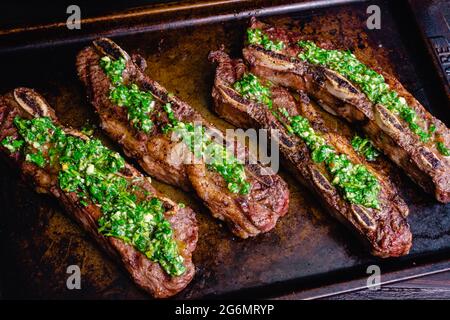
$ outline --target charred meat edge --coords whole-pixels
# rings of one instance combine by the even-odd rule
[[[109,98],[110,81],[99,65],[100,58],[105,55],[110,55],[113,59],[122,58],[126,60],[126,67],[123,73],[124,81],[137,84],[141,89],[152,93],[156,101],[156,109],[167,103],[172,103],[172,109],[179,120],[191,122],[200,122],[209,128],[213,128],[190,105],[171,95],[158,83],[150,79],[144,72],[145,60],[139,55],[130,56],[116,44],[107,38],[95,40],[93,45],[84,49],[78,54],[77,61],[78,74],[86,88],[89,100],[100,117],[102,127],[111,138],[119,143],[127,156],[135,159],[148,174],[162,181],[179,187],[185,190],[194,190],[210,210],[214,217],[226,222],[234,234],[242,238],[246,238],[273,229],[279,217],[288,213],[289,191],[286,183],[269,169],[257,164],[249,164],[245,166],[246,177],[251,184],[251,192],[247,195],[235,194],[229,191],[224,180],[218,173],[207,169],[206,164],[173,164],[169,155],[183,144],[171,141],[168,135],[158,131],[157,121],[165,121],[160,119],[155,122],[154,130],[148,134],[137,131],[128,121],[125,108],[114,105]],[[247,152],[246,148],[239,146],[235,149],[239,152]]]
[[[371,139],[375,146],[386,154],[390,159],[404,170],[408,176],[427,192],[434,195],[437,200],[444,203],[450,202],[450,158],[439,153],[434,142],[423,143],[408,127],[406,122],[382,105],[375,105],[354,85],[344,77],[337,73],[321,66],[312,65],[297,58],[298,53],[302,50],[296,45],[299,39],[305,40],[300,34],[296,34],[285,29],[271,26],[252,18],[250,27],[262,29],[269,36],[283,41],[286,45],[282,52],[276,52],[268,51],[257,45],[250,45],[243,49],[244,58],[249,64],[253,73],[268,79],[276,84],[285,86],[297,90],[303,90],[313,97],[327,111],[359,126]],[[388,85],[406,100],[407,104],[422,118],[435,124],[437,133],[446,145],[450,145],[450,131],[440,120],[435,118],[409,93],[395,77],[384,72],[378,66],[373,68],[384,77]],[[334,49],[330,43],[320,44],[327,49]]]
[[[165,272],[158,263],[153,262],[131,245],[125,243],[121,240],[113,237],[106,237],[98,232],[97,221],[102,215],[99,207],[93,204],[86,206],[82,205],[75,193],[65,193],[60,189],[57,176],[46,169],[24,160],[19,151],[12,153],[1,145],[0,147],[2,155],[12,167],[18,168],[21,173],[21,178],[34,187],[37,192],[48,194],[57,199],[62,206],[71,217],[84,228],[99,245],[105,251],[116,261],[127,270],[136,284],[156,298],[164,298],[172,296],[184,289],[190,283],[196,271],[192,261],[192,254],[195,249],[198,237],[198,229],[194,211],[187,207],[181,208],[173,201],[157,192],[146,178],[128,163],[120,172],[128,179],[136,178],[144,178],[144,188],[164,201],[166,207],[171,208],[165,215],[174,230],[174,236],[179,246],[187,270],[182,276],[172,277]],[[9,136],[18,137],[19,135],[13,121],[16,115],[27,119],[44,116],[49,117],[56,123],[60,125],[54,111],[38,93],[29,88],[17,88],[12,92],[0,97],[0,141]],[[88,138],[81,133],[71,128],[62,127],[66,133],[84,139]]]
[[[412,236],[406,219],[408,208],[389,179],[375,172],[372,168],[368,167],[371,172],[377,176],[382,187],[379,198],[381,210],[370,209],[350,203],[343,198],[327,178],[327,174],[323,167],[312,160],[306,144],[298,137],[288,134],[284,127],[268,109],[267,106],[246,99],[233,89],[233,83],[240,78],[247,68],[240,59],[232,60],[223,50],[210,53],[209,58],[218,64],[212,93],[215,110],[224,119],[238,126],[245,127],[256,127],[279,131],[279,137],[280,149],[286,165],[297,179],[311,190],[331,214],[357,234],[370,248],[372,254],[381,257],[391,257],[404,255],[408,253],[412,243]],[[332,145],[338,150],[347,150],[346,154],[354,161],[358,161],[358,157],[344,138],[328,133],[324,121],[320,116],[320,112],[315,112],[305,95],[300,105],[284,88],[272,88],[272,95],[274,107],[284,107],[296,110],[303,116],[308,118],[321,131],[328,144]]]

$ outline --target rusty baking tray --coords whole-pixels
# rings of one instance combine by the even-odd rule
[[[17,86],[33,87],[43,94],[55,108],[63,123],[79,128],[88,123],[95,125],[98,120],[86,100],[84,91],[75,73],[75,54],[92,39],[100,35],[110,36],[128,51],[140,53],[146,58],[150,75],[201,112],[205,117],[222,129],[232,127],[210,111],[214,68],[207,60],[207,53],[223,44],[235,56],[239,56],[248,18],[254,14],[274,24],[284,24],[311,34],[333,39],[339,44],[376,58],[379,64],[398,77],[415,96],[436,115],[449,125],[448,101],[444,92],[435,83],[439,77],[426,48],[426,41],[413,20],[408,1],[328,1],[234,1],[188,1],[138,7],[85,18],[81,30],[67,30],[64,23],[56,22],[0,29],[0,71],[0,89],[2,93]],[[273,231],[249,240],[235,239],[228,230],[211,217],[193,194],[184,193],[161,183],[155,183],[159,189],[192,206],[198,213],[200,239],[194,256],[197,272],[193,282],[175,298],[315,298],[365,287],[367,266],[375,264],[381,268],[383,283],[450,269],[450,206],[439,204],[416,187],[398,169],[391,172],[411,210],[409,221],[415,238],[410,255],[398,259],[380,260],[372,257],[347,230],[329,217],[311,195],[282,170],[281,174],[288,181],[292,195],[290,210]],[[1,163],[0,200],[2,204],[0,224],[0,285],[2,298],[113,299],[148,298],[113,261],[106,257],[51,199],[37,194],[18,180],[18,176]],[[381,9],[381,30],[368,30],[365,25],[368,4],[377,4]],[[67,290],[67,267],[74,264],[81,268],[82,290]],[[97,129],[96,134],[115,148]]]

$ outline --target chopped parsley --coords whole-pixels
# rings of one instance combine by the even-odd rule
[[[2,140],[1,144],[6,148],[12,153],[14,153],[21,149],[22,145],[23,147],[24,141],[22,140],[14,139],[13,137],[9,136]]]
[[[95,127],[95,126],[88,123],[87,123],[81,128],[80,132],[89,137],[92,137],[94,135]]]
[[[270,88],[268,86],[264,86],[259,80],[256,76],[250,73],[247,73],[242,76],[242,78],[234,83],[234,89],[246,98],[257,101],[257,102],[262,103],[266,105],[270,108],[272,108],[272,104]]]
[[[285,109],[281,111],[289,122],[289,131],[300,137],[307,145],[310,150],[313,161],[317,163],[325,163],[327,169],[333,178],[332,183],[340,189],[346,199],[352,203],[372,208],[379,208],[378,195],[380,190],[380,186],[377,179],[364,165],[352,163],[348,157],[344,154],[338,154],[333,147],[326,144],[324,139],[318,134],[314,130],[307,119],[299,115],[291,117]]]
[[[366,138],[361,137],[357,135],[355,135],[351,142],[353,149],[357,152],[362,155],[369,161],[375,161],[376,159],[380,154],[380,152],[375,148],[370,140]]]
[[[105,56],[100,59],[100,65],[114,86],[115,85],[119,85],[122,83],[123,77],[122,79],[122,74],[125,69],[126,65],[126,62],[124,58],[120,58],[116,60],[111,60],[111,58],[107,56]]]
[[[298,45],[304,50],[299,54],[299,58],[310,63],[324,66],[339,73],[358,85],[367,96],[370,101],[376,104],[381,104],[387,107],[388,109],[397,114],[407,123],[411,131],[417,135],[422,142],[428,142],[432,137],[436,129],[434,124],[429,124],[428,130],[424,129],[426,125],[426,121],[418,116],[415,110],[408,106],[405,99],[399,96],[397,92],[390,89],[383,76],[374,71],[358,60],[354,54],[348,51],[333,50],[329,50],[318,47],[313,41],[299,41]],[[437,148],[441,154],[445,155],[450,152],[443,144],[436,143]]]
[[[313,129],[307,119],[299,115],[291,117],[286,109],[281,109],[280,112],[273,110],[272,112],[277,118],[285,126],[289,133],[297,134],[307,145],[311,153],[312,160],[317,163],[325,163],[327,170],[333,178],[332,182],[342,193],[345,199],[352,203],[371,208],[379,208],[378,195],[381,188],[377,179],[364,165],[358,164],[353,164],[345,154],[338,154],[332,146],[327,145],[325,139]],[[247,74],[243,80],[245,84],[251,80],[252,85],[244,85],[235,82],[234,88],[243,96],[265,104],[268,108],[272,109],[272,102],[270,92],[270,88],[263,86],[256,76]],[[258,90],[262,86],[264,90],[258,93],[253,91]],[[269,99],[271,103],[265,103]],[[283,116],[287,121],[283,121]],[[264,96],[264,99],[259,98]]]
[[[172,131],[181,137],[183,141],[188,147],[195,157],[200,158],[204,158],[208,168],[215,170],[221,175],[227,184],[227,188],[234,193],[249,194],[251,185],[246,179],[245,168],[243,164],[222,145],[214,142],[206,133],[204,127],[200,126],[196,126],[192,123],[183,122],[176,119],[171,108],[171,104],[165,104],[164,109],[168,115],[171,124],[166,128],[166,131]]]
[[[223,178],[227,184],[228,189],[233,193],[248,194],[250,191],[250,183],[246,181],[245,168],[233,155],[229,154],[225,147],[216,143],[206,135],[204,127],[200,126],[196,126],[192,123],[177,120],[171,108],[171,104],[167,103],[163,108],[170,123],[162,130],[166,133],[170,131],[176,132],[194,155],[198,158],[204,158],[209,168],[218,172]],[[118,105],[127,107],[129,121],[139,130],[148,133],[154,124],[150,118],[150,114],[154,110],[155,102],[153,95],[149,92],[143,91],[135,84],[124,85],[122,75],[126,64],[123,58],[114,61],[106,56],[100,59],[100,65],[109,78],[113,85],[110,91],[110,97],[111,101]]]
[[[26,161],[31,162],[37,165],[42,168],[46,165],[46,158],[45,160],[43,153],[40,151],[36,151],[38,152],[27,154],[26,157]]]
[[[133,246],[151,260],[159,264],[170,276],[179,276],[186,271],[183,258],[179,253],[177,244],[173,236],[172,226],[164,216],[166,211],[163,202],[155,197],[149,198],[143,188],[137,188],[140,182],[135,179],[129,180],[119,173],[125,167],[125,161],[119,154],[108,149],[98,139],[90,139],[86,140],[67,134],[47,117],[36,118],[29,120],[17,117],[13,120],[22,139],[5,138],[1,144],[22,149],[26,161],[34,163],[41,167],[48,165],[58,172],[58,182],[61,189],[68,193],[76,193],[82,205],[87,206],[92,203],[100,207],[102,214],[98,221],[99,232],[105,236],[118,238]]]
[[[445,156],[450,156],[450,150],[445,146],[443,142],[439,141],[437,143],[436,141],[436,146],[439,152]]]
[[[150,93],[140,90],[136,84],[125,85],[121,82],[123,81],[122,74],[125,67],[125,61],[123,58],[113,61],[108,57],[106,56],[100,59],[100,65],[107,75],[114,86],[110,90],[110,99],[116,104],[121,107],[126,107],[128,118],[131,124],[137,129],[147,133],[152,129],[153,123],[150,118],[149,115],[153,110],[155,103],[153,96]]]
[[[128,118],[131,124],[136,128],[146,133],[150,131],[153,126],[153,123],[149,116],[153,109],[155,103],[152,95],[151,94],[140,90],[135,84],[128,85],[130,86],[120,85],[113,88],[110,93],[110,99],[119,106],[126,106],[128,111]]]
[[[284,43],[281,41],[273,42],[275,41],[270,40],[268,36],[261,31],[263,30],[250,28],[248,29],[247,30],[247,38],[249,43],[251,44],[255,44],[260,45],[266,50],[276,51],[280,51],[284,49]]]

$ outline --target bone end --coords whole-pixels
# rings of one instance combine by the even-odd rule
[[[130,56],[118,45],[115,42],[108,38],[100,38],[93,41],[93,44],[96,50],[103,55],[106,55],[114,59],[124,58],[126,61],[130,60]]]
[[[15,100],[24,112],[33,117],[49,117],[53,119],[57,119],[53,109],[50,107],[43,97],[31,89],[23,87],[18,88],[14,89],[13,95]]]

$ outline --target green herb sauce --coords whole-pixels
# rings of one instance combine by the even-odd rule
[[[92,203],[100,207],[102,215],[98,221],[99,232],[105,236],[118,238],[133,246],[151,260],[158,263],[169,275],[176,276],[182,275],[186,270],[183,257],[179,253],[170,223],[164,217],[165,209],[162,201],[154,196],[148,200],[149,192],[138,186],[138,181],[130,181],[123,177],[119,171],[124,168],[125,161],[119,154],[108,149],[97,139],[84,140],[67,134],[47,117],[36,118],[29,120],[16,117],[14,121],[21,138],[17,139],[10,137],[5,138],[1,143],[12,152],[21,151],[25,156],[25,160],[41,167],[49,166],[58,170],[58,182],[61,189],[68,193],[72,192],[76,193],[82,204],[86,206]]]
[[[272,104],[270,88],[268,86],[264,86],[259,80],[256,76],[250,73],[242,75],[244,76],[238,81],[234,83],[234,89],[246,98],[262,103],[266,105],[270,108],[272,108]]]
[[[355,135],[351,142],[352,146],[356,152],[357,152],[362,155],[369,161],[375,161],[376,159],[380,154],[380,152],[375,148],[370,140],[366,138],[363,138],[357,135]]]
[[[233,193],[248,194],[250,191],[250,183],[246,182],[245,168],[243,164],[239,162],[237,158],[230,154],[224,146],[216,143],[207,136],[204,126],[195,126],[191,123],[182,122],[177,120],[174,115],[170,104],[166,104],[164,108],[171,123],[164,129],[167,131],[172,131],[182,137],[183,141],[189,148],[197,158],[204,158],[209,168],[218,172],[223,178],[227,184],[228,189]]]
[[[96,127],[94,125],[87,123],[81,128],[80,132],[89,137],[92,137],[94,134]]]
[[[422,142],[428,142],[437,128],[432,124],[429,125],[428,131],[422,128],[420,124],[425,127],[425,120],[419,118],[415,111],[407,105],[406,100],[398,95],[398,93],[390,89],[383,76],[371,69],[361,62],[350,52],[335,50],[328,50],[320,48],[313,41],[299,41],[299,46],[304,50],[299,54],[299,58],[310,63],[324,66],[339,73],[358,85],[367,96],[371,102],[384,105],[390,110],[399,115],[409,126],[410,130],[419,136]],[[435,140],[439,152],[444,155],[448,154],[448,149],[442,143],[439,148],[439,143]]]
[[[153,97],[150,93],[140,90],[137,85],[133,84],[129,85],[124,85],[123,82],[122,73],[125,68],[126,64],[123,58],[113,61],[108,57],[106,56],[100,59],[100,65],[103,69],[111,81],[113,86],[110,91],[110,99],[119,106],[127,108],[127,113],[130,123],[137,129],[147,133],[152,129],[153,123],[149,116],[153,109],[155,103]]]
[[[264,49],[274,51],[280,51],[284,49],[284,43],[281,41],[273,42],[275,41],[270,40],[268,36],[261,31],[263,30],[250,28],[248,29],[247,30],[247,37],[249,44],[255,44],[260,45],[264,47]]]
[[[274,115],[280,120],[289,132],[297,135],[305,142],[311,153],[312,160],[317,163],[325,163],[327,170],[333,178],[332,182],[342,193],[349,202],[372,208],[379,208],[378,195],[380,190],[380,186],[377,179],[364,165],[358,164],[353,164],[345,154],[338,154],[334,148],[326,144],[325,139],[313,129],[307,119],[299,115],[291,117],[286,109],[281,109],[279,113],[273,110]],[[270,88],[264,86],[257,77],[251,74],[247,74],[234,84],[234,88],[243,96],[265,104],[272,110],[272,101],[268,104],[262,101],[271,100],[270,92]],[[265,88],[261,92],[255,93],[260,88]],[[283,115],[287,122],[282,120]]]
[[[379,208],[378,195],[380,190],[380,186],[376,178],[364,165],[352,163],[345,154],[337,154],[333,147],[326,144],[324,140],[311,126],[308,120],[298,115],[291,118],[285,109],[282,112],[289,122],[290,131],[303,139],[311,151],[312,158],[314,162],[319,163],[324,162],[329,172],[333,178],[332,183],[340,189],[346,199],[353,203],[372,208]]]
[[[217,171],[224,179],[229,190],[234,193],[239,193],[244,195],[250,192],[250,183],[246,180],[245,169],[244,165],[239,162],[237,158],[230,154],[225,147],[214,142],[206,135],[204,127],[200,126],[196,126],[192,123],[177,120],[171,108],[171,104],[169,103],[162,107],[166,113],[170,123],[164,128],[164,132],[174,131],[181,137],[183,142],[188,146],[190,150],[199,159],[204,158],[208,164],[208,168]],[[137,129],[148,133],[152,127],[153,123],[150,119],[150,114],[153,110],[154,104],[154,98],[150,92],[141,91],[136,84],[124,85],[122,75],[125,68],[125,59],[112,60],[106,56],[100,59],[100,65],[113,84],[113,87],[110,92],[110,99],[120,106],[126,106],[128,110],[128,117]]]
[[[9,136],[2,140],[1,144],[6,148],[12,153],[14,153],[18,151],[23,146],[24,142],[23,140],[17,140],[10,136]]]
[[[445,156],[450,156],[450,152],[449,148],[446,148],[445,144],[443,142],[439,141],[436,144],[438,151]]]

